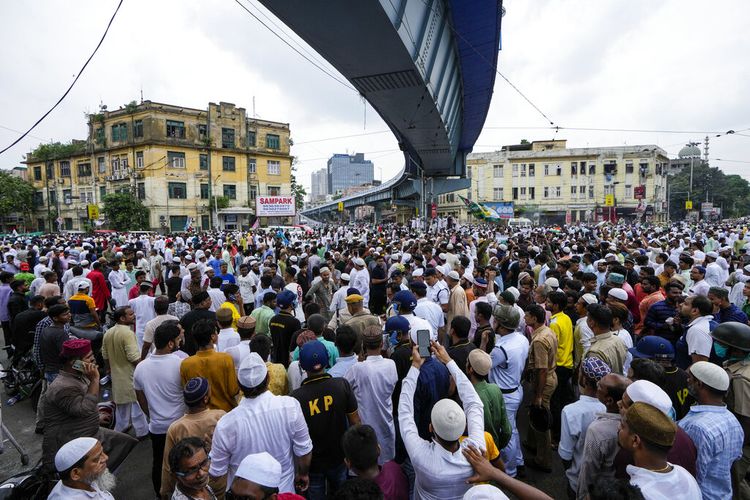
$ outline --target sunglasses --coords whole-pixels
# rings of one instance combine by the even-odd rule
[[[208,457],[197,466],[181,472],[175,471],[175,475],[179,477],[188,477],[193,475],[199,472],[200,470],[205,469],[210,465],[211,461],[210,457]]]

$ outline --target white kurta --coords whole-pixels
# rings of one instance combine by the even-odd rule
[[[344,376],[349,382],[357,399],[359,415],[363,424],[371,425],[376,433],[381,452],[377,462],[381,465],[395,457],[395,428],[393,418],[392,394],[398,378],[395,362],[378,355],[369,355],[364,362],[356,363],[350,367]]]
[[[155,298],[147,295],[141,295],[136,298],[132,299],[128,302],[135,314],[135,327],[136,337],[139,349],[141,349],[143,345],[143,341],[144,333],[147,323],[156,317],[156,313],[154,307]]]
[[[130,280],[128,276],[124,271],[118,270],[112,270],[108,277],[112,290],[111,295],[113,300],[114,300],[117,308],[128,305],[128,296]]]

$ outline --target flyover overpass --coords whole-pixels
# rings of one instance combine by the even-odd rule
[[[347,210],[363,205],[381,206],[396,203],[425,204],[425,178],[430,178],[431,196],[468,187],[465,162],[483,126],[492,96],[500,41],[503,0],[259,0],[272,12],[336,68],[375,109],[393,132],[404,155],[404,167],[396,177],[373,189],[304,211],[302,215],[318,219],[335,212],[340,201]]]

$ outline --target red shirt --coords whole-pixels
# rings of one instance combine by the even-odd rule
[[[92,287],[91,294],[96,306],[96,310],[105,310],[107,302],[111,296],[111,294],[104,277],[100,271],[96,270],[92,270],[86,277],[92,282]]]

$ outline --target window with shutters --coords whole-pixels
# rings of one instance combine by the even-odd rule
[[[142,138],[143,136],[143,121],[141,120],[135,120],[133,124],[133,134],[134,138]]]
[[[186,183],[174,182],[168,182],[168,193],[170,199],[187,199],[186,187],[187,185]]]
[[[270,160],[268,160],[267,165],[268,171],[268,175],[281,175],[280,168],[280,161]]]
[[[223,171],[229,171],[234,172],[236,169],[235,161],[235,157],[229,156],[223,156],[222,159],[222,167]]]
[[[92,174],[91,163],[87,162],[83,163],[78,163],[77,165],[78,177],[90,177]]]
[[[223,195],[228,198],[232,200],[234,200],[237,198],[236,185],[232,184],[224,184],[223,187]]]
[[[185,126],[183,121],[166,120],[166,135],[168,138],[185,139]]]
[[[222,148],[235,148],[235,130],[232,128],[222,128]]]
[[[185,168],[186,164],[185,153],[181,152],[168,151],[167,154],[168,166],[172,168]]]
[[[266,147],[269,149],[280,149],[280,139],[279,135],[273,134],[267,134],[266,137]]]
[[[127,141],[127,123],[120,123],[119,124],[115,124],[111,126],[111,133],[113,142],[120,142]]]
[[[60,176],[63,177],[70,177],[71,175],[70,161],[60,161]]]
[[[40,166],[35,166],[33,169],[34,180],[37,181],[41,181],[42,179],[42,167]]]
[[[496,178],[502,178],[503,176],[503,165],[493,165],[493,177]]]
[[[199,157],[199,169],[202,170],[208,170],[208,155],[206,154],[200,154]]]
[[[200,198],[203,199],[208,199],[209,197],[209,185],[207,184],[200,184]]]

